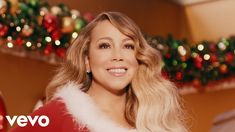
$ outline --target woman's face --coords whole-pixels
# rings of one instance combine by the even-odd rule
[[[135,44],[133,40],[123,34],[107,20],[106,20],[97,24],[97,25],[92,31],[91,36],[91,40],[88,57],[86,57],[86,66],[87,70],[90,70],[93,76],[91,87],[97,87],[104,88],[109,91],[115,93],[119,93],[124,91],[124,89],[131,81],[138,68],[138,63],[135,56]]]

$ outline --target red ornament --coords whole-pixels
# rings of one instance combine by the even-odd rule
[[[58,22],[57,17],[51,14],[46,14],[43,18],[42,24],[44,28],[46,28],[48,32],[52,32],[54,30],[58,29]]]
[[[171,58],[171,54],[169,53],[168,53],[164,56],[168,59]]]
[[[61,27],[62,25],[61,31],[64,33],[70,33],[74,31],[75,25],[75,21],[70,17],[64,17],[62,18],[62,22]]]
[[[175,78],[178,80],[182,80],[183,77],[183,73],[181,72],[177,72]]]
[[[94,16],[90,13],[88,12],[83,15],[83,16],[85,20],[89,23],[90,22],[94,19]]]
[[[212,43],[210,45],[209,43],[209,48],[211,52],[216,52],[216,44]]]
[[[162,72],[161,72],[163,77],[166,79],[169,79],[169,75],[166,70],[162,70]]]
[[[44,55],[48,55],[52,53],[53,49],[52,45],[50,44],[48,44],[44,50]]]
[[[228,72],[228,68],[226,64],[222,64],[219,68],[220,72],[224,74],[226,74]]]
[[[199,55],[195,57],[197,58],[194,59],[194,63],[195,67],[200,68],[202,68],[202,64],[203,60]]]
[[[5,117],[6,115],[6,110],[5,106],[4,101],[1,95],[1,91],[0,93],[0,132],[6,132],[7,130],[7,121]]]
[[[60,40],[61,36],[62,36],[60,30],[55,30],[51,32],[51,36],[52,40],[56,41],[54,40]]]
[[[21,46],[24,44],[24,40],[20,37],[16,37],[18,38],[15,40],[16,45]]]
[[[228,64],[231,64],[233,61],[234,57],[233,53],[229,52],[230,53],[226,53],[226,58],[225,59]]]
[[[56,50],[56,54],[60,57],[64,57],[66,52],[67,51],[63,48],[57,48]]]
[[[201,83],[199,79],[194,79],[193,81],[193,85],[197,88],[201,86]]]
[[[8,26],[4,25],[0,23],[0,37],[6,36],[8,32],[8,28],[9,30]]]
[[[210,57],[210,61],[213,63],[217,62],[218,59],[216,55],[215,54],[211,54]]]

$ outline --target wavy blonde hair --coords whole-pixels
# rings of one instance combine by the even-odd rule
[[[68,50],[66,56],[64,63],[59,68],[57,73],[49,84],[47,88],[47,98],[50,99],[55,91],[59,88],[65,84],[70,81],[74,81],[78,84],[83,84],[82,90],[87,91],[90,86],[92,77],[86,74],[85,61],[85,56],[88,55],[89,50],[89,46],[91,39],[91,33],[94,28],[98,23],[102,21],[107,20],[121,32],[125,35],[131,38],[135,42],[136,46],[136,59],[138,60],[139,66],[136,74],[130,84],[127,93],[125,115],[126,120],[131,126],[136,127],[137,131],[142,132],[186,132],[187,130],[184,124],[184,113],[182,109],[181,102],[176,88],[171,82],[163,78],[161,73],[162,65],[162,60],[159,52],[153,48],[147,43],[138,27],[131,19],[124,15],[120,13],[116,12],[105,12],[100,14],[81,31],[77,39],[73,43]]]

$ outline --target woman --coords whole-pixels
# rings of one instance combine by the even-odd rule
[[[70,132],[74,131],[83,132],[129,132],[133,131],[144,132],[183,132],[187,131],[184,126],[183,121],[184,114],[183,114],[176,89],[172,83],[162,77],[161,73],[162,61],[159,52],[149,46],[141,34],[140,30],[130,18],[118,12],[105,12],[100,14],[80,32],[79,36],[74,42],[68,50],[66,60],[62,65],[53,79],[48,86],[47,96],[49,101],[46,105],[35,112],[31,115],[47,115],[50,120],[50,124],[46,127],[41,127],[37,124],[34,126],[27,125],[27,127],[13,129],[13,131],[21,130],[38,131],[63,131]]]

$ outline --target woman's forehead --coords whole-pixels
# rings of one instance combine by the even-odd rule
[[[111,23],[109,22],[111,21],[105,20],[103,21],[102,21],[98,23],[97,24],[91,32],[91,39],[97,39],[111,37],[120,37],[124,39],[129,38],[129,37],[124,34],[116,27]]]

